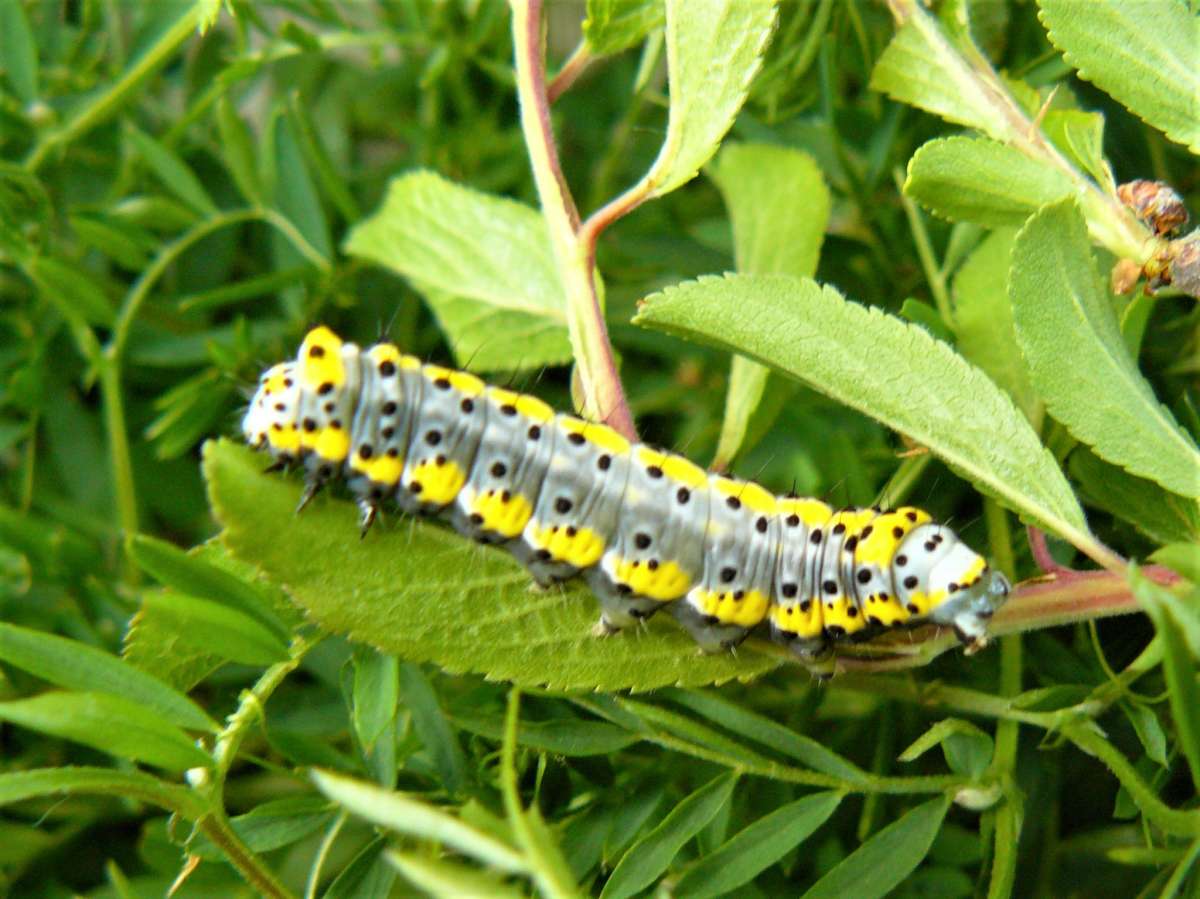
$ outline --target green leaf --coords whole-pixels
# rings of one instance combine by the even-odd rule
[[[1167,738],[1159,718],[1150,707],[1140,702],[1129,701],[1119,704],[1135,731],[1146,753],[1146,757],[1163,768],[1167,768],[1169,764],[1167,752]]]
[[[732,733],[759,743],[801,763],[814,770],[851,782],[861,782],[867,779],[866,773],[860,768],[815,740],[779,723],[709,692],[690,690],[667,690],[663,693],[672,701],[701,715]]]
[[[814,275],[831,206],[830,194],[819,168],[810,156],[786,147],[757,144],[731,144],[722,149],[708,173],[721,192],[733,229],[737,271],[753,274],[787,274],[801,277]],[[744,447],[751,419],[763,395],[770,372],[765,367],[739,356],[732,360],[726,406],[713,467],[726,468]],[[794,214],[797,209],[805,210],[803,215]]]
[[[253,852],[262,853],[293,844],[328,824],[335,814],[330,802],[322,797],[308,795],[290,797],[268,801],[256,806],[248,813],[231,818],[230,825],[234,831]],[[225,851],[202,835],[188,842],[188,853],[210,861],[219,861],[225,858]]]
[[[383,854],[386,845],[383,840],[378,838],[368,843],[338,875],[322,895],[322,899],[374,899],[381,896],[390,896],[396,873]]]
[[[411,883],[421,891],[421,895],[427,895],[441,899],[461,899],[465,897],[495,897],[499,899],[519,899],[527,894],[523,891],[502,882],[495,877],[458,863],[390,850],[385,857]]]
[[[79,690],[85,689],[120,696],[159,714],[174,724],[191,729],[215,732],[219,727],[204,711],[187,697],[156,678],[105,652],[77,641],[0,622],[0,659],[58,686]]]
[[[202,216],[214,216],[218,214],[218,208],[190,167],[174,152],[126,120],[125,125],[126,133],[134,148],[162,183],[181,200]]]
[[[1179,744],[1190,770],[1194,787],[1200,790],[1200,686],[1197,682],[1196,660],[1200,658],[1200,646],[1196,638],[1200,635],[1200,616],[1196,610],[1195,599],[1200,596],[1200,591],[1192,590],[1192,602],[1185,608],[1182,600],[1146,578],[1137,571],[1131,570],[1131,582],[1135,595],[1154,623],[1159,639],[1163,645],[1163,672]]]
[[[645,299],[635,322],[745,353],[926,445],[978,487],[1024,515],[1068,539],[1091,542],[1085,519],[1062,473],[1010,399],[983,374],[921,328],[847,301],[831,288],[779,276],[738,276],[690,281]]]
[[[525,871],[525,861],[514,849],[438,808],[396,792],[329,772],[317,770],[311,775],[319,790],[353,813],[377,825],[405,835],[431,840],[469,856],[499,871],[518,873]]]
[[[372,750],[376,741],[395,720],[399,699],[399,663],[393,656],[360,646],[354,653],[353,714],[353,724],[360,743],[367,753]]]
[[[642,737],[621,727],[605,722],[563,718],[537,722],[522,720],[519,724],[517,740],[519,744],[541,751],[568,757],[578,757],[610,754],[639,741]],[[463,710],[452,715],[451,720],[454,725],[470,733],[496,740],[503,738],[504,719],[502,715]]]
[[[1074,201],[1069,199],[1044,208],[1031,218],[1016,238],[1009,289],[1018,340],[1028,363],[1032,382],[1052,415],[1100,457],[1183,496],[1200,497],[1200,451],[1158,400],[1127,351],[1106,292],[1096,272],[1089,245],[1086,225]]]
[[[107,768],[62,766],[50,768],[27,770],[0,774],[0,807],[43,796],[90,795],[106,795],[146,802],[176,812],[193,819],[198,818],[208,810],[208,805],[197,792],[189,788],[168,783],[146,773],[138,771],[120,771]]]
[[[934,17],[920,9],[909,16],[878,59],[870,79],[870,88],[886,93],[894,99],[923,109],[952,122],[972,127],[998,140],[1004,141],[1011,130],[1005,104],[999,101],[973,70],[962,49],[953,42]],[[966,42],[966,36],[959,34],[959,42]]]
[[[1005,229],[994,232],[983,240],[958,270],[952,283],[954,302],[954,327],[958,350],[970,362],[976,365],[1009,394],[1035,428],[1041,420],[1041,405],[1034,391],[1017,342],[1006,286],[1016,231]]]
[[[759,68],[776,18],[776,3],[765,0],[713,0],[700,4],[679,0],[666,0],[666,39],[670,102],[666,137],[658,156],[641,184],[653,196],[662,196],[692,179],[715,152],[745,100],[750,84]]]
[[[663,821],[627,851],[610,876],[601,893],[602,899],[624,899],[639,892],[652,883],[666,870],[683,846],[704,828],[731,798],[738,776],[732,772],[716,777],[684,799],[671,811]]]
[[[1032,159],[1013,147],[989,139],[956,136],[928,141],[910,159],[904,191],[932,212],[946,219],[973,222],[989,227],[1018,226],[1043,205],[1074,194],[1074,185],[1066,173],[1043,162]]]
[[[1200,541],[1200,503],[1164,489],[1152,481],[1137,477],[1118,467],[1105,462],[1084,447],[1080,447],[1071,453],[1068,466],[1071,476],[1079,483],[1081,496],[1086,503],[1099,508],[1131,524],[1158,544],[1176,541]]]
[[[479,370],[512,369],[564,362],[571,357],[567,338],[564,294],[545,223],[539,212],[525,205],[465,188],[430,172],[415,172],[393,179],[381,209],[352,230],[345,244],[346,253],[369,259],[410,278],[426,296],[460,362]],[[482,353],[484,364],[480,365],[475,358]]]
[[[1039,0],[1040,16],[1054,45],[1063,51],[1066,60],[1086,80],[1091,81],[1171,139],[1188,146],[1194,153],[1200,153],[1200,117],[1197,113],[1197,99],[1200,95],[1200,23],[1193,8],[1181,0],[1139,0],[1131,3],[1120,0],[1099,0],[1084,4],[1069,0]]]
[[[238,114],[228,95],[222,95],[217,104],[217,122],[220,139],[220,147],[226,166],[243,196],[250,203],[261,203],[263,192],[253,141],[249,130]]]
[[[465,758],[457,736],[449,725],[430,681],[417,665],[406,664],[400,667],[400,685],[405,704],[412,718],[415,731],[434,760],[446,791],[452,795],[459,793],[467,782],[469,777]]]
[[[583,23],[583,36],[592,54],[607,55],[622,51],[642,41],[648,33],[663,26],[664,20],[664,8],[662,0],[587,0],[587,15]]]
[[[994,746],[991,737],[972,724],[960,719],[949,718],[936,723],[899,755],[899,760],[903,762],[914,761],[934,746],[941,745],[948,764],[952,771],[976,780],[985,772],[992,758]]]
[[[1086,172],[1110,195],[1115,194],[1116,186],[1112,171],[1104,155],[1103,145],[1104,133],[1104,116],[1099,113],[1073,109],[1051,109],[1044,116],[1041,123],[1042,129],[1061,150],[1082,170]]]
[[[7,79],[18,99],[25,104],[30,104],[38,98],[39,81],[37,46],[21,2],[2,2],[0,6],[0,69],[5,72]]]
[[[130,556],[141,568],[165,586],[187,594],[219,604],[251,617],[271,631],[281,640],[286,640],[290,634],[288,628],[274,612],[261,589],[201,558],[183,551],[165,541],[144,535],[134,535],[126,545]]]
[[[169,590],[147,591],[142,598],[144,607],[180,634],[182,644],[196,651],[210,651],[227,660],[258,666],[270,665],[287,659],[287,644],[273,632],[249,616],[226,605]]]
[[[95,748],[118,757],[144,762],[173,772],[211,764],[211,758],[193,743],[182,730],[138,702],[104,693],[70,692],[51,691],[31,698],[0,703],[0,720]]]
[[[451,351],[457,366],[479,372],[536,371],[548,366],[569,364],[573,357],[570,343],[564,326],[553,313],[545,315],[497,307],[487,303],[455,295],[414,279],[414,285],[425,298],[442,331],[451,339]]]
[[[884,896],[911,874],[925,857],[937,835],[950,804],[948,797],[939,797],[913,809],[874,835],[838,864],[805,893],[802,899],[825,899],[852,895],[857,899],[876,899]]]
[[[312,247],[327,260],[333,257],[333,249],[328,223],[289,119],[285,114],[278,114],[274,120],[272,129],[275,175],[274,195],[278,208],[295,226]],[[299,253],[289,244],[285,244],[287,252],[280,258],[281,267],[288,267],[301,259]]]
[[[674,887],[673,895],[686,899],[705,899],[722,895],[747,883],[802,842],[827,820],[842,802],[843,794],[836,792],[825,792],[807,796],[779,808],[749,825],[686,871]]]
[[[262,473],[262,457],[224,441],[206,444],[205,469],[213,512],[225,528],[224,541],[234,554],[280,584],[321,626],[413,661],[431,661],[452,672],[471,671],[529,686],[548,684],[560,689],[648,689],[669,684],[699,685],[753,676],[782,664],[779,658],[744,646],[737,655],[696,656],[694,641],[665,616],[657,616],[643,632],[599,640],[591,632],[598,612],[587,591],[576,585],[544,592],[532,591],[528,574],[504,552],[474,545],[445,528],[421,521],[403,522],[393,529],[379,528],[360,541],[353,503],[317,500],[298,518],[294,513],[301,485]]]
[[[90,325],[111,326],[115,316],[112,303],[97,284],[95,276],[82,271],[73,264],[57,257],[41,256],[31,259],[26,268],[28,275],[38,287],[42,295],[68,318],[77,319]]]
[[[1170,568],[1194,584],[1200,585],[1200,539],[1194,538],[1190,541],[1177,543],[1161,547],[1150,556],[1150,560]]]

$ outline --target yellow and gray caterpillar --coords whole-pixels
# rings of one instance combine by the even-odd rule
[[[543,586],[581,574],[600,601],[602,628],[612,633],[667,606],[706,651],[734,646],[764,621],[774,637],[802,656],[816,655],[836,640],[865,638],[881,629],[928,622],[951,627],[971,649],[985,644],[987,621],[1010,593],[1008,581],[953,533],[916,508],[834,510],[819,500],[774,496],[757,484],[706,472],[682,457],[630,442],[610,428],[556,412],[534,397],[487,385],[471,374],[422,363],[384,342],[363,350],[321,326],[308,333],[296,358],[265,371],[242,424],[247,443],[269,450],[277,464],[304,463],[307,480],[305,499],[340,473],[361,506],[364,532],[382,502],[392,500],[405,511],[443,516],[464,536],[508,549]]]

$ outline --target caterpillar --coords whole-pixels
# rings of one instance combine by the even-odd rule
[[[970,652],[987,644],[987,622],[1009,595],[1009,581],[947,528],[916,507],[834,509],[817,499],[775,496],[755,483],[705,471],[681,456],[629,441],[611,428],[555,411],[533,396],[486,384],[471,373],[423,363],[385,342],[363,349],[321,326],[308,332],[295,359],[269,367],[261,377],[241,426],[247,444],[270,452],[275,469],[302,462],[306,480],[301,509],[324,484],[340,475],[359,504],[364,537],[385,500],[407,512],[444,518],[465,537],[506,548],[543,587],[581,575],[600,602],[600,633],[613,634],[668,607],[705,652],[733,648],[760,624],[802,658],[816,657],[838,640],[863,640],[884,629],[926,623],[951,626]]]

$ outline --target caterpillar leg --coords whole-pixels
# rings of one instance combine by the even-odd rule
[[[714,616],[706,615],[686,601],[680,601],[673,604],[672,613],[681,626],[685,628],[699,645],[703,652],[710,654],[731,650],[744,641],[750,632],[749,628],[728,624],[723,624]]]
[[[585,580],[601,605],[601,618],[600,627],[606,629],[608,633],[614,633],[637,624],[653,616],[666,603],[629,593],[627,585],[615,585],[599,565],[586,571]]]

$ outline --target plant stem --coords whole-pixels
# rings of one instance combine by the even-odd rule
[[[180,18],[166,30],[148,50],[114,83],[85,105],[61,127],[43,136],[25,159],[24,166],[29,172],[36,172],[53,150],[72,141],[100,123],[118,109],[120,105],[130,100],[137,89],[167,63],[184,42],[196,32],[200,4],[189,3]]]
[[[517,90],[520,103],[522,127],[530,158],[533,175],[566,295],[568,329],[582,387],[585,414],[597,421],[604,421],[632,440],[637,436],[616,367],[601,306],[595,262],[595,241],[580,228],[578,212],[560,168],[550,117],[541,34],[541,0],[510,0],[513,16],[513,32]]]
[[[585,70],[594,58],[586,41],[582,40],[551,81],[547,90],[547,99],[550,104],[556,102],[559,97],[568,90]]]
[[[275,899],[294,899],[294,894],[283,885],[262,861],[241,839],[232,828],[223,810],[216,808],[198,822],[197,826],[216,845],[222,850],[228,860],[261,895]]]
[[[900,169],[893,169],[893,176],[903,208],[909,223],[914,243],[932,295],[943,323],[949,328],[954,328],[955,320],[947,289],[945,276],[942,266],[937,263],[930,239],[919,210],[913,200],[903,191],[904,175]]]

